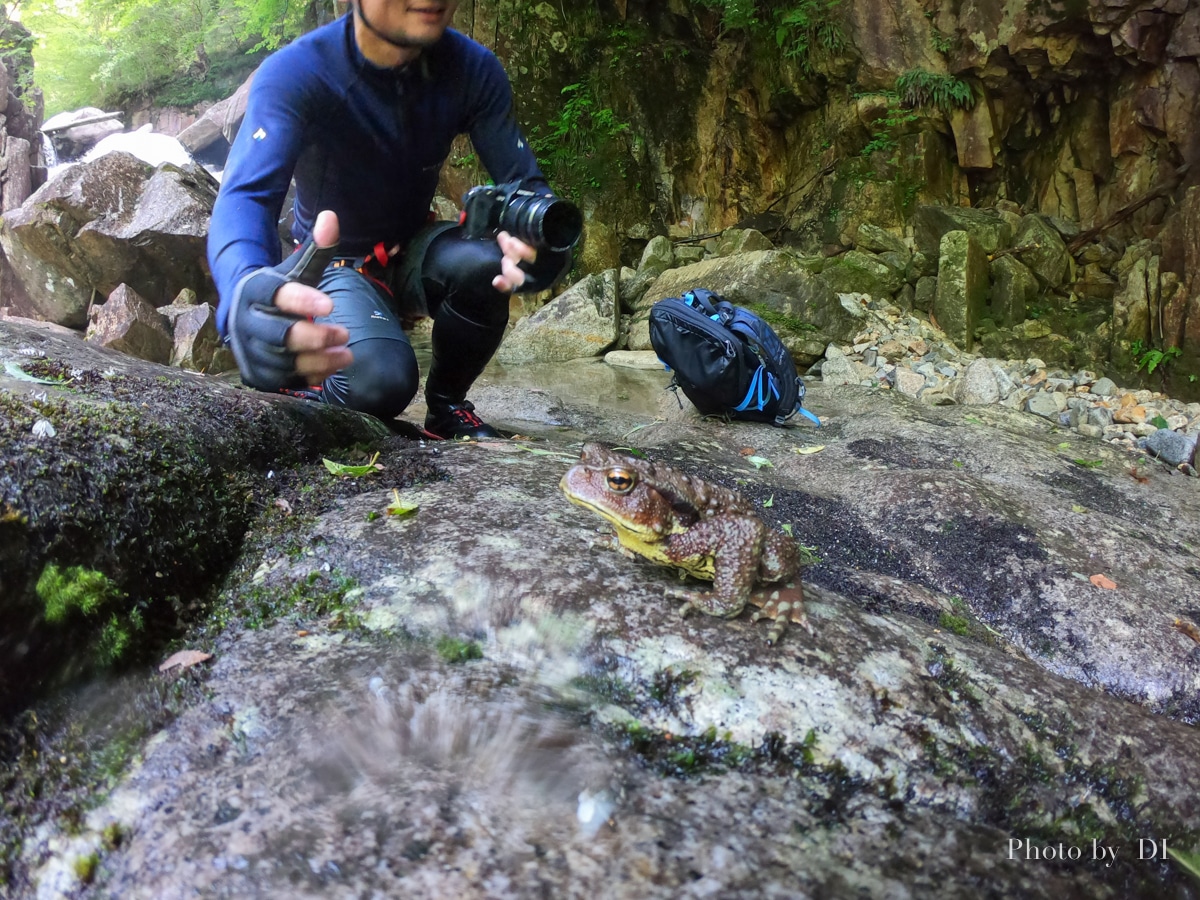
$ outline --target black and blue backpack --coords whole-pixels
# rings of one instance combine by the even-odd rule
[[[669,388],[680,389],[703,415],[723,415],[782,426],[798,412],[820,425],[818,417],[802,407],[805,386],[780,338],[761,317],[704,288],[693,288],[681,296],[664,299],[653,305],[649,318],[651,343],[662,363],[674,373]]]

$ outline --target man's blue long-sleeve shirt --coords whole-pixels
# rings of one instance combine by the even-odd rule
[[[380,69],[361,56],[354,39],[351,13],[283,47],[265,61],[254,76],[243,123],[233,143],[210,224],[208,258],[220,298],[216,324],[223,336],[235,286],[248,272],[280,262],[277,222],[293,174],[296,182],[294,238],[306,239],[318,212],[329,208],[338,214],[341,235],[339,254],[361,257],[379,242],[404,245],[426,222],[442,165],[457,134],[468,134],[481,161],[496,182],[522,181],[527,188],[550,191],[513,115],[511,86],[501,65],[492,52],[452,29],[412,63],[399,69]]]

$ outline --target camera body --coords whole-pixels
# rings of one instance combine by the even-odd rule
[[[517,181],[499,185],[473,187],[464,195],[462,222],[467,237],[480,238],[502,230],[536,248],[544,248],[557,252],[567,251],[574,247],[582,234],[583,216],[578,207],[566,200],[522,189]]]

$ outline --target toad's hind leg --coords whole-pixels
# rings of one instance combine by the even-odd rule
[[[685,616],[695,609],[708,615],[729,618],[736,617],[744,608],[758,570],[765,530],[761,522],[752,517],[721,517],[703,521],[686,532],[670,536],[665,553],[674,564],[699,575],[705,561],[710,561],[714,589],[710,592],[695,592],[671,591],[669,595],[685,601],[679,612]]]
[[[752,622],[766,617],[773,621],[767,636],[767,644],[775,644],[780,640],[789,622],[803,626],[811,636],[813,631],[805,613],[803,601],[803,593],[799,580],[769,586],[766,588],[752,593],[747,602],[757,607],[751,617]]]

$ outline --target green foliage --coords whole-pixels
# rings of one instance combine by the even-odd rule
[[[63,569],[52,563],[44,568],[35,588],[37,595],[44,605],[44,614],[47,622],[57,624],[65,622],[75,611],[92,620],[105,613],[112,603],[123,596],[114,583],[103,573],[78,566]],[[143,630],[144,622],[141,610],[134,606],[128,610],[109,614],[92,645],[94,660],[103,667],[111,666],[120,660],[131,647],[133,634]]]
[[[37,596],[43,602],[46,621],[53,623],[61,623],[76,609],[88,617],[97,614],[113,599],[119,596],[116,587],[103,573],[78,566],[69,567],[64,570],[51,562],[44,569],[36,585]]]
[[[16,95],[20,96],[32,83],[33,60],[32,53],[35,41],[32,35],[20,24],[0,18],[0,63],[4,64],[10,73],[17,73],[18,79],[14,86]]]
[[[785,57],[797,61],[806,73],[811,73],[813,56],[816,51],[829,55],[835,55],[847,49],[848,41],[836,12],[840,0],[802,0],[779,11],[776,15],[774,35],[777,46],[783,51]]]
[[[722,28],[728,30],[751,29],[761,24],[756,7],[756,0],[698,0],[700,5],[711,9],[719,9],[722,14]]]
[[[596,79],[569,84],[560,91],[565,99],[544,133],[537,127],[531,130],[531,147],[541,163],[552,172],[552,180],[560,182],[569,189],[573,186],[601,187],[604,178],[612,176],[614,170],[623,178],[625,160],[628,156],[627,137],[631,129],[611,107],[604,104],[599,95]]]
[[[247,40],[259,39],[258,47],[273,47],[300,34],[312,8],[307,3],[295,5],[275,0],[98,0],[80,0],[77,5],[63,5],[54,0],[30,0],[22,10],[22,21],[36,37],[34,82],[45,92],[47,114],[85,106],[111,108],[126,100],[150,95],[175,82],[175,90],[206,100],[228,94],[225,82],[207,95],[201,86],[209,82],[214,62],[245,55]],[[228,63],[219,62],[217,69],[228,69]]]
[[[1185,871],[1198,881],[1200,881],[1200,854],[1186,852],[1177,850],[1168,846],[1167,852],[1176,863]]]
[[[448,663],[455,664],[484,658],[481,646],[477,643],[446,635],[438,639],[436,643],[436,649],[440,656]]]
[[[1144,369],[1149,374],[1153,374],[1155,370],[1161,366],[1165,367],[1170,362],[1181,355],[1181,350],[1177,347],[1172,347],[1165,350],[1146,346],[1140,339],[1131,343],[1130,352],[1135,362],[1138,371]]]
[[[860,152],[860,157],[867,158],[877,152],[895,154],[899,146],[898,137],[907,126],[918,120],[919,115],[911,110],[902,107],[899,95],[895,92],[885,92],[884,95],[887,99],[887,106],[885,112],[875,123],[875,129],[870,140],[866,143]]]
[[[696,0],[702,7],[721,10],[722,32],[743,31],[752,37],[769,39],[785,58],[796,61],[805,73],[811,74],[813,57],[818,52],[834,56],[849,46],[837,9],[841,0],[792,0],[784,5],[763,0]]]
[[[896,92],[902,99],[904,106],[911,108],[921,107],[938,109],[947,114],[956,109],[971,109],[975,103],[975,96],[969,84],[953,76],[916,69],[904,73],[896,81]]]
[[[316,24],[314,7],[308,3],[295,3],[288,0],[232,0],[232,8],[240,13],[240,23],[236,31],[238,38],[243,40],[259,38],[253,50],[273,50],[293,39]]]

